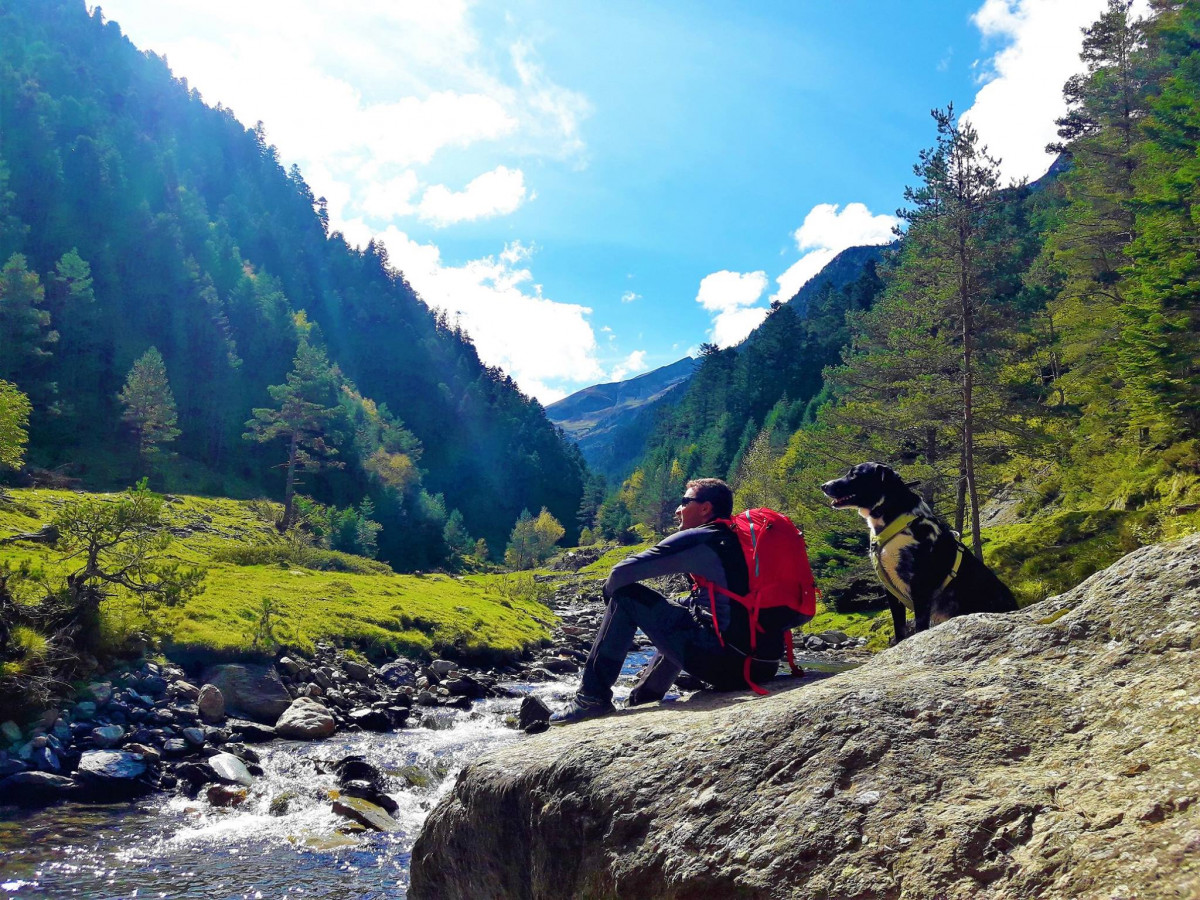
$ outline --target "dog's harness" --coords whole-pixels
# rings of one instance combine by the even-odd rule
[[[882,556],[885,546],[900,534],[910,530],[911,524],[925,517],[909,514],[903,514],[898,517],[876,536],[871,544],[869,553],[877,576],[886,589],[907,608],[915,611],[912,599],[903,589],[892,580],[883,564]],[[956,556],[950,572],[938,588],[939,592],[946,588],[958,574],[964,551],[962,543],[956,540]]]

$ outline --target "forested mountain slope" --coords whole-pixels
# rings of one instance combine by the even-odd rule
[[[228,109],[209,107],[153,53],[140,53],[98,9],[89,16],[83,0],[4,0],[0,5],[0,265],[6,266],[0,285],[0,378],[15,383],[33,400],[29,462],[105,486],[127,483],[144,469],[168,487],[211,493],[280,492],[286,444],[243,440],[252,409],[273,406],[266,387],[283,383],[301,346],[323,350],[333,374],[325,448],[339,451],[320,472],[305,475],[302,491],[347,508],[371,498],[383,556],[408,567],[435,564],[445,556],[441,532],[448,510],[460,508],[468,530],[498,552],[521,509],[546,507],[573,532],[584,470],[578,453],[502,371],[482,366],[470,339],[425,305],[377,245],[355,250],[329,229],[323,201],[314,196],[295,167],[285,173],[261,126],[248,131]],[[153,345],[161,355],[177,411],[178,438],[165,447],[179,458],[139,464],[118,396],[133,364]]]
[[[679,388],[689,380],[695,368],[695,360],[687,357],[674,363],[623,381],[590,386],[546,407],[547,417],[562,428],[568,437],[575,441],[588,464],[593,470],[608,474],[613,468],[615,447],[624,431],[636,420],[679,395]]]
[[[978,135],[949,109],[934,111],[933,145],[921,154],[904,201],[905,238],[852,284],[820,290],[801,318],[789,303],[782,306],[739,348],[706,347],[684,399],[660,419],[639,465],[619,489],[595,509],[601,532],[631,518],[662,529],[685,480],[706,474],[733,478],[741,506],[769,505],[787,511],[804,527],[819,575],[827,587],[865,572],[866,537],[858,518],[830,510],[818,486],[848,465],[873,458],[897,466],[1028,602],[1071,587],[1131,548],[1200,529],[1200,227],[1195,214],[1200,186],[1200,7],[1193,3],[1152,0],[1150,18],[1138,21],[1123,0],[1111,0],[1103,16],[1086,31],[1080,70],[1063,88],[1069,111],[1059,122],[1059,163],[1036,185],[1006,185]]]

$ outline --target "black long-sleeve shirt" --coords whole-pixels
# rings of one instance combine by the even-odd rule
[[[605,584],[605,596],[609,597],[620,588],[646,579],[673,574],[697,575],[736,594],[745,595],[749,590],[749,578],[744,555],[736,535],[726,526],[714,522],[678,532],[667,537],[654,547],[626,559],[614,566]],[[731,628],[732,617],[730,598],[719,592],[714,592],[717,624],[723,635]],[[712,616],[709,597],[706,591],[699,595],[694,594],[685,602],[692,607],[697,619],[710,625]]]

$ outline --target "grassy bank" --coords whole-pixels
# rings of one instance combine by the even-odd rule
[[[203,567],[207,574],[203,593],[181,605],[144,612],[136,598],[115,594],[102,605],[102,646],[114,650],[139,631],[158,634],[164,651],[175,657],[236,658],[268,654],[276,645],[305,652],[324,639],[378,658],[399,653],[418,657],[442,653],[486,659],[516,654],[548,639],[554,618],[548,609],[522,593],[503,575],[397,575],[375,561],[289,545],[270,525],[279,509],[263,502],[172,496],[165,509],[175,539],[166,554],[184,564]],[[0,505],[0,539],[41,528],[64,503],[81,496],[70,491],[12,490],[12,503]],[[0,564],[27,564],[55,579],[68,569],[53,550],[42,545],[20,542],[0,546]]]

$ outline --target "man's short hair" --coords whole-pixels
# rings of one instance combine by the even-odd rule
[[[694,491],[694,496],[698,501],[712,503],[714,518],[731,518],[733,508],[733,492],[727,483],[717,478],[702,478],[687,482],[685,490],[690,489]]]

